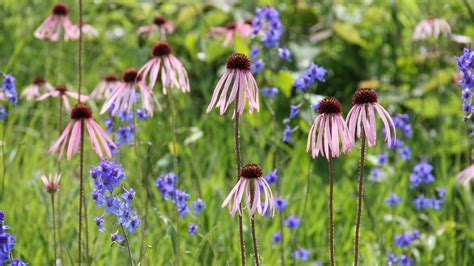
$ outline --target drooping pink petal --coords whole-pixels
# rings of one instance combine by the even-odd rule
[[[73,126],[71,135],[69,141],[69,143],[67,151],[67,159],[69,160],[71,159],[73,154],[77,152],[77,148],[81,139],[81,122],[82,121],[78,120],[74,122],[74,126]]]
[[[91,119],[87,119],[85,122],[88,132],[89,136],[91,140],[92,147],[97,154],[98,154],[100,158],[103,158],[103,154],[98,141],[96,135],[94,131],[94,127],[91,124]]]
[[[63,143],[63,147],[61,149],[60,156],[59,154],[58,160],[60,159],[65,145],[64,145],[67,141],[67,137],[68,137],[72,127],[73,123],[74,122],[70,122],[66,127],[63,132],[58,139],[49,150],[49,153],[54,154],[62,143]]]

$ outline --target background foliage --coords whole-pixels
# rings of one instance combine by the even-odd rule
[[[403,252],[393,242],[393,235],[417,228],[423,236],[408,251],[419,265],[471,265],[474,261],[472,195],[469,190],[455,183],[455,175],[468,165],[469,146],[467,129],[462,122],[460,90],[453,78],[456,73],[455,56],[461,55],[463,46],[440,41],[427,47],[413,42],[411,36],[415,24],[430,15],[445,18],[455,33],[474,37],[472,5],[462,0],[438,1],[270,1],[242,1],[230,6],[221,1],[216,5],[206,1],[155,3],[140,1],[86,1],[84,20],[100,31],[100,37],[85,41],[85,91],[91,92],[106,72],[120,72],[131,66],[141,67],[148,59],[152,42],[136,37],[136,28],[149,22],[156,15],[163,15],[176,24],[176,31],[167,38],[190,74],[191,94],[174,94],[178,111],[178,148],[181,188],[189,192],[192,199],[203,198],[207,205],[201,216],[190,216],[181,221],[182,245],[185,265],[237,265],[239,256],[237,223],[220,205],[234,183],[233,131],[230,116],[221,117],[215,112],[205,115],[205,109],[227,58],[232,52],[231,47],[223,47],[221,38],[209,38],[206,34],[213,27],[253,16],[256,7],[268,4],[278,9],[285,28],[282,41],[293,53],[292,63],[281,64],[273,74],[280,92],[273,104],[278,122],[278,141],[284,128],[282,121],[288,116],[290,103],[304,101],[291,144],[273,143],[270,113],[263,103],[261,113],[243,116],[242,132],[243,162],[259,162],[267,173],[272,170],[274,149],[278,146],[282,195],[289,201],[284,217],[294,214],[303,219],[300,228],[293,232],[285,228],[285,256],[290,263],[305,264],[320,261],[327,265],[327,203],[328,187],[327,168],[324,159],[311,160],[305,152],[306,135],[314,115],[307,97],[317,95],[331,95],[341,100],[346,113],[350,109],[352,92],[359,86],[377,87],[381,103],[392,113],[406,113],[412,116],[413,136],[404,142],[412,147],[412,161],[403,161],[381,144],[369,150],[368,170],[377,164],[375,155],[382,151],[390,152],[389,164],[383,169],[386,179],[381,182],[367,182],[361,244],[361,258],[364,265],[383,265],[389,252]],[[0,206],[5,211],[12,234],[18,238],[14,253],[32,265],[52,264],[52,244],[49,199],[39,180],[40,175],[55,172],[56,160],[46,152],[57,135],[57,108],[55,100],[36,103],[21,101],[15,109],[10,109],[5,128],[6,191]],[[37,75],[44,75],[55,84],[66,84],[72,88],[77,88],[77,42],[46,43],[33,38],[33,32],[50,12],[53,2],[38,0],[8,0],[0,2],[0,70],[15,74],[20,91]],[[141,262],[146,265],[172,265],[174,230],[169,202],[163,201],[153,183],[157,176],[171,170],[169,109],[158,88],[155,95],[164,108],[151,119],[140,123],[141,156],[136,158],[132,147],[123,146],[117,159],[127,171],[126,186],[136,188],[138,209],[142,207],[144,190],[138,167],[144,165],[153,192],[145,242],[150,246]],[[335,207],[336,253],[338,264],[351,264],[356,203],[356,187],[358,148],[336,161]],[[66,265],[72,264],[76,255],[78,188],[78,158],[63,162],[61,192],[62,235]],[[417,211],[411,203],[417,192],[409,188],[409,176],[414,165],[423,159],[434,166],[435,186],[447,187],[447,198],[440,211]],[[93,217],[101,214],[90,199],[91,178],[86,183],[88,199],[89,227],[94,265],[125,265],[128,260],[123,249],[110,245],[109,234],[99,233],[93,222]],[[259,219],[257,231],[263,263],[277,266],[279,247],[271,245],[271,235],[279,230],[279,217]],[[312,88],[304,100],[295,94],[292,83],[313,62],[330,70],[325,82]],[[291,254],[299,246],[312,251],[307,262],[293,261]],[[403,199],[400,206],[390,210],[383,201],[393,191]],[[235,49],[248,55],[250,44],[257,41],[238,38]],[[135,259],[139,257],[140,232],[129,236]],[[186,233],[189,221],[200,225],[199,235],[192,237]],[[257,76],[260,87],[268,85],[270,73],[268,69]],[[77,3],[65,0],[71,8],[71,18],[77,22]],[[99,163],[97,156],[87,155],[86,169]],[[101,103],[89,102],[94,108],[96,118],[103,126],[103,118],[97,113]],[[247,246],[251,251],[250,232],[246,226]],[[306,215],[302,217],[306,191],[308,198]],[[437,47],[437,53],[432,53],[430,48]],[[327,35],[319,39],[321,31]]]

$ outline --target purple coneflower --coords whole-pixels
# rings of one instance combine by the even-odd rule
[[[463,185],[467,186],[469,183],[474,177],[474,164],[471,165],[460,172],[458,174],[456,177],[457,182],[458,182]]]
[[[59,138],[50,149],[49,152],[53,154],[60,148],[58,160],[61,159],[63,153],[66,147],[66,143],[70,142],[67,149],[67,159],[69,160],[78,150],[81,139],[81,135],[85,128],[82,128],[85,126],[91,139],[92,146],[94,150],[100,158],[104,157],[102,150],[103,148],[108,157],[112,157],[111,151],[109,147],[117,147],[106,133],[93,118],[92,111],[90,107],[82,103],[78,103],[71,111],[71,120]]]
[[[347,116],[347,124],[349,128],[350,135],[352,142],[355,142],[356,132],[359,139],[363,133],[367,138],[368,146],[371,147],[376,144],[376,128],[375,113],[377,112],[383,122],[385,131],[385,139],[388,145],[391,146],[396,142],[396,133],[395,126],[390,115],[388,113],[378,102],[378,97],[376,93],[373,89],[365,88],[359,88],[354,94],[352,99],[353,105]],[[392,130],[394,138],[392,142]]]
[[[42,101],[50,97],[61,97],[63,101],[65,107],[68,112],[71,109],[70,104],[68,97],[68,96],[77,99],[79,98],[79,94],[75,92],[69,90],[66,86],[62,85],[57,85],[53,91],[48,92],[41,96],[36,100],[41,101]],[[82,95],[80,95],[81,100],[88,100],[88,96]]]
[[[341,106],[338,100],[332,97],[327,97],[320,102],[318,106],[318,111],[319,115],[315,118],[308,135],[307,146],[307,152],[311,151],[312,157],[316,158],[319,154],[328,159],[331,157],[338,157],[342,151],[343,154],[348,151],[352,146],[352,142],[349,136],[347,127],[341,114],[342,110]],[[340,142],[342,145],[341,150],[339,146]]]
[[[223,203],[221,207],[229,206],[230,215],[234,216],[236,212],[239,212],[240,217],[242,215],[240,205],[243,200],[242,198],[245,192],[245,204],[253,220],[253,218],[256,211],[263,217],[267,210],[271,211],[274,217],[274,201],[273,194],[270,187],[265,179],[261,168],[256,164],[247,164],[240,170],[240,177],[238,181]],[[262,207],[260,186],[262,187],[265,199],[263,206]]]
[[[351,141],[354,142],[356,136],[361,139],[360,171],[358,181],[358,198],[356,222],[355,235],[354,258],[354,265],[358,266],[359,246],[359,235],[361,222],[363,198],[363,185],[365,158],[365,145],[367,141],[369,147],[376,145],[376,129],[375,113],[377,112],[384,124],[385,140],[390,147],[396,143],[396,131],[395,126],[389,114],[378,102],[378,97],[376,93],[373,89],[365,88],[358,88],[352,97],[353,105],[348,114],[346,122],[348,124]],[[393,132],[393,142],[392,139],[392,130]]]
[[[63,3],[57,3],[52,10],[52,14],[46,18],[46,19],[39,27],[34,33],[35,37],[41,40],[58,41],[60,40],[60,36],[64,31],[64,40],[75,40],[79,38],[79,28],[71,22],[68,15],[69,9],[67,5]]]
[[[43,89],[45,93],[54,91],[54,86],[53,86],[49,83],[42,77],[40,76],[36,76],[38,77],[35,77],[30,85],[24,89],[20,96],[24,97],[27,101],[31,101],[37,99],[40,95]]]
[[[239,35],[244,38],[249,37],[252,31],[252,22],[253,21],[249,20],[243,23],[239,22],[233,22],[228,24],[224,27],[216,27],[212,28],[208,35],[212,35],[221,34],[225,35],[224,46],[228,46],[233,39],[235,34],[239,34]]]
[[[166,20],[163,16],[156,16],[151,24],[139,27],[138,31],[137,29],[138,34],[147,34],[149,38],[152,38],[155,32],[159,32],[161,40],[162,39],[166,39],[166,35],[174,31],[174,25],[170,22]]]
[[[132,108],[136,100],[137,96],[137,92],[136,88],[139,87],[143,107],[147,113],[151,116],[153,115],[152,96],[150,90],[143,80],[141,75],[139,75],[137,69],[131,68],[126,70],[123,74],[123,81],[117,87],[109,96],[101,110],[101,114],[105,113],[110,107],[112,115],[116,115],[120,111],[128,113],[132,113]]]
[[[92,25],[84,23],[82,23],[81,27],[82,33],[84,36],[89,37],[96,37],[98,36],[98,32]]]
[[[426,40],[432,38],[437,39],[440,35],[446,38],[451,34],[451,29],[449,24],[445,20],[437,18],[430,16],[418,23],[415,28],[412,36],[413,40],[417,41],[422,40]]]
[[[213,107],[220,107],[220,114],[223,115],[232,102],[237,101],[238,103],[236,110],[240,117],[243,113],[248,99],[249,103],[249,110],[252,115],[254,110],[259,111],[259,102],[258,87],[254,78],[250,71],[251,62],[249,58],[242,54],[236,53],[228,58],[226,65],[226,70],[216,86],[210,103],[207,109],[207,113],[211,111]],[[229,97],[227,98],[229,88],[231,89]]]
[[[106,98],[112,93],[115,88],[117,88],[120,83],[116,74],[111,73],[107,73],[104,77],[102,81],[97,85],[93,91],[90,96],[92,98],[98,99],[98,100]]]
[[[153,46],[152,51],[152,57],[139,71],[139,76],[140,74],[145,82],[149,76],[149,82],[148,86],[151,90],[155,85],[156,81],[161,72],[162,89],[164,94],[167,94],[167,90],[174,88],[179,89],[185,93],[190,91],[188,76],[186,71],[183,65],[176,57],[171,54],[172,50],[167,41],[160,41]]]
[[[52,193],[52,194],[59,190],[60,183],[60,178],[61,178],[60,174],[56,174],[53,176],[54,175],[50,175],[47,177],[43,175],[42,177],[41,175],[41,179],[48,193]]]

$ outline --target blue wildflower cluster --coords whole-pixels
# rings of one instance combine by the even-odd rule
[[[464,120],[466,123],[470,121],[472,114],[474,110],[474,107],[472,103],[472,90],[474,87],[474,51],[466,48],[463,51],[463,55],[457,57],[458,69],[462,72],[463,76],[461,80],[460,79],[460,83],[462,90],[462,99],[463,103],[462,107],[464,114]],[[473,134],[471,132],[471,137]]]
[[[254,45],[251,47],[250,56],[252,60],[251,69],[252,74],[253,73],[260,73],[262,69],[263,69],[265,65],[264,61],[260,58],[258,56],[260,52],[260,48],[258,46]]]
[[[401,266],[410,266],[414,264],[414,261],[406,254],[404,254],[399,257],[391,253],[390,253],[388,257],[388,265],[397,265],[397,264]]]
[[[7,263],[10,259],[10,254],[13,249],[15,246],[15,237],[8,233],[7,231],[10,227],[6,225],[4,225],[5,218],[5,214],[3,210],[0,210],[0,264],[3,265]],[[15,265],[22,266],[27,265],[27,264],[19,259],[13,259],[9,265]]]
[[[158,177],[156,181],[155,180],[155,185],[161,193],[162,198],[175,204],[180,217],[184,219],[191,210],[188,205],[188,202],[190,195],[184,191],[180,190],[176,187],[178,176],[172,173],[167,173]],[[206,204],[202,199],[198,198],[196,201],[192,202],[192,205],[195,215],[199,215],[203,212],[201,211],[206,208]],[[189,234],[192,236],[196,234],[198,229],[198,225],[191,223],[188,226]]]
[[[123,111],[119,112],[116,116],[119,120],[117,124],[114,116],[107,117],[105,120],[106,129],[108,134],[111,134],[114,130],[115,126],[116,128],[115,134],[116,139],[116,143],[119,147],[125,144],[129,145],[133,143],[135,136],[135,132],[138,132],[139,128],[135,128],[134,123],[134,115],[136,115],[138,120],[142,121],[148,119],[149,115],[142,109],[138,109],[135,114],[132,112],[128,113]],[[110,108],[111,110],[114,108]]]
[[[252,35],[255,36],[261,35],[260,41],[266,48],[279,46],[278,45],[281,37],[283,33],[283,26],[279,19],[280,14],[275,8],[268,6],[256,9],[256,14],[252,22],[253,29],[252,31]]]
[[[291,140],[293,135],[294,129],[291,127],[290,122],[297,117],[297,116],[300,112],[300,105],[295,105],[291,104],[290,107],[289,117],[288,118],[284,120],[285,128],[283,131],[283,135],[282,140],[284,143],[289,143]]]
[[[412,134],[412,127],[410,121],[410,116],[407,114],[398,114],[393,117],[393,119],[394,125],[398,132],[401,132],[403,136],[407,139],[411,138]],[[403,160],[411,160],[411,148],[407,145],[404,144],[404,141],[399,138],[397,138],[394,146],[393,144],[391,148],[395,149]]]
[[[293,252],[293,257],[297,260],[303,261],[307,261],[309,257],[310,253],[309,251],[303,248],[299,248]]]
[[[420,234],[418,230],[415,230],[407,232],[395,236],[394,239],[395,244],[401,248],[406,248],[410,246],[414,241],[420,238]],[[407,255],[409,254],[404,254],[399,257],[392,253],[389,253],[388,258],[388,263],[392,265],[409,266],[413,265],[414,261]]]
[[[92,197],[98,207],[104,207],[105,214],[95,218],[95,222],[101,232],[105,232],[104,219],[106,214],[113,215],[117,218],[118,224],[122,226],[127,231],[131,233],[136,231],[141,224],[141,220],[132,209],[132,202],[135,197],[135,192],[132,188],[128,190],[124,188],[124,192],[119,196],[115,196],[113,193],[115,188],[120,186],[121,181],[126,178],[122,166],[113,161],[102,160],[98,166],[92,167],[90,173],[94,184],[94,188],[92,191]],[[118,234],[118,229],[117,232],[111,235],[112,242],[123,242],[124,237]]]
[[[297,92],[301,92],[301,91],[309,89],[314,83],[318,81],[321,82],[325,82],[325,76],[327,73],[327,69],[321,66],[315,65],[317,64],[312,63],[308,69],[307,69],[303,75],[297,78],[293,85],[296,89]]]
[[[260,90],[263,96],[268,98],[272,98],[277,95],[279,91],[278,88],[274,87],[264,87],[260,89]]]
[[[421,161],[420,163],[414,166],[413,171],[410,175],[410,188],[420,188],[424,184],[430,184],[434,182],[435,178],[432,173],[433,167],[425,161]],[[416,209],[419,210],[430,209],[439,210],[446,197],[446,191],[444,187],[436,188],[436,194],[430,198],[425,197],[423,193],[414,199],[413,203]]]
[[[10,102],[14,105],[16,105],[18,101],[18,95],[16,89],[16,81],[15,77],[11,74],[8,74],[2,73],[3,77],[2,85],[0,88],[0,100],[6,100]],[[0,120],[2,120],[6,117],[7,113],[7,112],[6,108],[2,105],[0,105]]]

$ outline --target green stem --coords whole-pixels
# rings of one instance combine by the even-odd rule
[[[79,202],[78,228],[78,265],[80,266],[82,261],[82,254],[81,250],[82,242],[81,240],[82,236],[82,217],[84,190],[83,170],[84,152],[84,147],[83,143],[84,137],[84,122],[85,121],[81,120],[81,127],[80,148],[80,171],[79,175],[80,181]]]
[[[61,217],[61,202],[60,198],[61,198],[60,190],[59,190],[55,193],[57,193],[57,207],[58,205],[57,214],[58,229],[59,251],[59,256],[61,260],[62,262],[63,260],[62,245],[62,235],[61,230],[62,226]],[[62,131],[63,109],[63,104],[62,97],[58,97],[58,128],[59,136],[61,135]],[[61,161],[57,159],[57,174],[61,174]]]
[[[329,196],[329,242],[331,266],[335,266],[335,259],[334,240],[334,215],[333,211],[334,191],[334,171],[333,160],[332,155],[330,149],[328,155],[329,170],[330,189]]]
[[[173,152],[172,150],[173,160],[173,170],[175,175],[178,175],[178,162],[176,145],[177,141],[176,118],[174,103],[171,95],[172,91],[168,89],[168,99],[172,114],[171,116],[172,132],[173,139],[172,146]],[[176,253],[176,265],[180,266],[180,240],[179,217],[179,210],[177,205],[175,211],[176,236],[176,245],[175,249]],[[175,181],[174,190],[174,194],[176,195],[177,188],[178,184],[178,177]]]
[[[358,184],[358,204],[357,211],[356,226],[355,235],[354,258],[354,266],[358,266],[359,254],[359,245],[360,229],[362,212],[363,198],[363,185],[364,173],[365,155],[366,135],[362,127],[361,147],[360,162]]]
[[[53,247],[54,261],[54,265],[57,265],[57,252],[56,233],[56,219],[55,212],[54,197],[54,193],[51,193],[51,198],[52,216],[53,234]]]
[[[253,244],[254,252],[255,265],[258,266],[260,265],[259,258],[257,241],[255,229],[255,217],[253,214],[251,217],[251,232]],[[255,189],[259,189],[258,187],[256,188],[256,185],[254,181],[251,181],[250,184],[250,202],[253,203],[254,201],[255,193]],[[254,206],[249,206],[249,208],[252,208]]]
[[[127,233],[126,232],[124,229],[123,225],[121,223],[120,226],[124,235],[127,247],[127,249],[129,257],[130,265],[133,266],[134,264],[132,255],[129,242]]]

